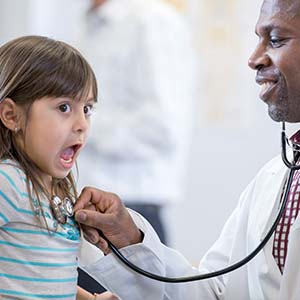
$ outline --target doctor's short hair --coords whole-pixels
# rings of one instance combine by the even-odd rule
[[[86,97],[91,89],[96,102],[97,96],[97,85],[95,76],[93,71],[89,64],[79,51],[64,42],[41,36],[24,36],[8,42],[0,47],[0,105],[3,100],[8,98],[24,109],[25,115],[25,123],[30,116],[30,110],[33,102],[44,97],[56,98],[59,97],[66,97],[78,100]],[[18,162],[24,171],[28,179],[32,182],[35,193],[39,190],[45,191],[39,182],[36,178],[37,168],[30,160],[22,150],[18,148],[15,138],[15,134],[3,124],[0,119],[0,160],[5,159],[11,159]],[[74,193],[76,193],[72,174],[69,174],[67,178],[60,180],[59,184],[66,192],[74,189]]]

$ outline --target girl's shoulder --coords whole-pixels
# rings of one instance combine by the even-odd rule
[[[5,187],[13,187],[13,188],[18,190],[22,190],[26,189],[26,176],[24,172],[20,166],[18,162],[8,159],[4,159],[6,160],[0,160],[0,189],[2,189]]]
[[[12,222],[20,222],[20,217],[22,217],[22,222],[25,222],[26,218],[31,217],[32,211],[28,199],[27,184],[26,177],[24,172],[21,168],[18,163],[11,160],[5,160],[1,159],[0,162],[0,221],[0,227]]]

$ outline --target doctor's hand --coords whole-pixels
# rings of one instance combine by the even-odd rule
[[[83,229],[85,238],[90,242],[98,247],[106,254],[110,252],[107,242],[100,236],[98,230],[101,230],[108,240],[118,248],[125,247],[129,245],[138,243],[142,241],[143,235],[133,221],[129,213],[117,195],[94,188],[89,187],[85,187],[82,191],[78,199],[74,208],[76,221],[81,224]]]

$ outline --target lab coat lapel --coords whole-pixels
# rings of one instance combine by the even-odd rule
[[[236,262],[254,250],[265,236],[265,230],[269,225],[269,219],[272,223],[274,219],[274,215],[278,209],[282,187],[284,181],[285,171],[278,176],[278,170],[282,170],[282,164],[280,168],[270,169],[260,175],[262,180],[258,179],[253,189],[246,197],[250,199],[244,203],[249,203],[249,207],[243,210],[247,215],[241,216],[235,241],[236,244],[232,247],[236,250],[232,254],[231,258],[232,262]],[[245,300],[250,299],[278,300],[278,291],[280,287],[280,273],[272,256],[271,246],[267,244],[266,250],[259,253],[254,260],[250,261],[247,266],[239,269],[230,274],[227,286],[226,300],[237,299],[241,299]],[[249,298],[245,298],[245,290],[249,290]],[[246,245],[240,241],[246,238],[247,242]]]
[[[259,186],[253,196],[257,200],[252,202],[256,205],[251,208],[251,215],[248,234],[251,234],[253,243],[249,242],[248,248],[248,252],[252,251],[262,240],[266,235],[273,223],[278,213],[283,188],[286,180],[287,172],[285,168],[282,168],[282,163],[281,165],[269,170],[270,174],[260,188]],[[272,253],[273,239],[272,237],[264,248],[252,262],[251,261],[248,267],[248,274],[251,299],[257,299],[274,300],[279,298],[278,292],[281,280],[281,275]],[[258,276],[253,276],[255,272]]]
[[[265,237],[272,225],[279,211],[281,199],[286,180],[288,175],[288,171],[284,170],[278,174],[274,174],[271,180],[262,187],[264,188],[260,190],[258,195],[259,199],[257,202],[256,210],[258,210],[253,214],[258,216],[257,220],[260,233],[261,241]]]

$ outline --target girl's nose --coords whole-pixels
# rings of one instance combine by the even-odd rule
[[[73,129],[74,129],[75,132],[86,132],[89,128],[89,121],[83,111],[82,113],[78,114],[75,120]]]

